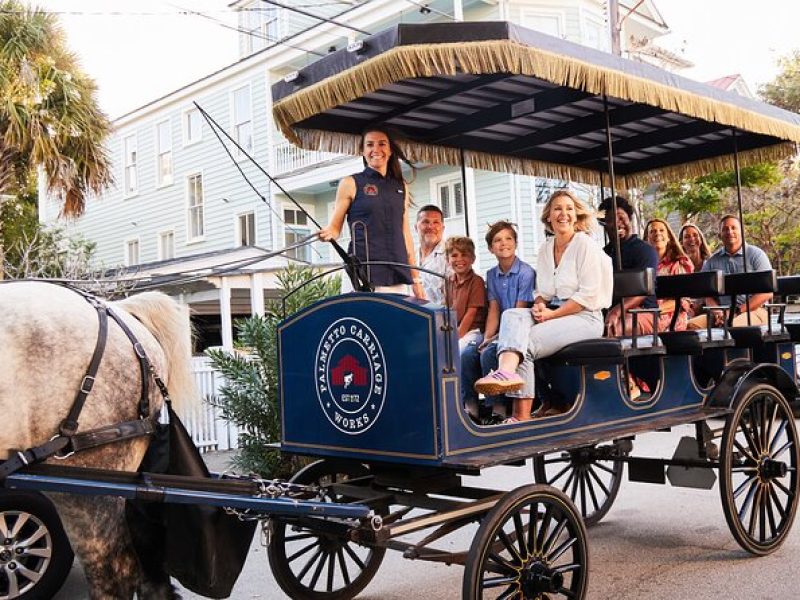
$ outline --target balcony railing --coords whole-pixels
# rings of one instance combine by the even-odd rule
[[[301,149],[287,141],[283,141],[275,143],[275,168],[276,174],[283,174],[292,172],[324,162],[333,160],[344,156],[340,154],[318,151],[310,151]]]

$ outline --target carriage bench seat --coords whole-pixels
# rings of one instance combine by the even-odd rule
[[[545,361],[549,364],[570,365],[609,364],[623,364],[625,357],[622,340],[618,338],[595,338],[574,343],[567,346],[558,352],[541,360]]]
[[[783,326],[785,304],[766,304],[765,308],[771,312],[776,309],[780,310],[776,328],[773,324],[732,327],[729,330],[736,343],[736,347],[745,348],[762,344],[789,341],[790,336]],[[725,275],[725,290],[730,296],[780,292],[777,278],[773,270],[742,273],[733,273]]]
[[[659,276],[656,281],[656,296],[660,299],[672,299],[678,305],[685,299],[722,295],[725,291],[725,280],[723,274],[718,271],[701,272]],[[735,342],[722,327],[702,330],[694,330],[674,331],[674,321],[667,332],[659,332],[659,337],[666,348],[668,354],[687,355],[700,355],[707,349],[734,346]]]
[[[800,275],[778,277],[777,280],[778,293],[785,304],[788,300],[788,296],[800,296]],[[787,313],[784,322],[784,326],[790,337],[791,341],[796,343],[800,343],[800,314],[796,313]]]

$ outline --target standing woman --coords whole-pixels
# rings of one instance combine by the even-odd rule
[[[369,129],[362,134],[361,143],[362,155],[365,168],[362,172],[342,179],[338,186],[333,214],[329,223],[319,231],[319,238],[324,241],[336,240],[339,236],[346,216],[352,239],[348,251],[362,261],[383,261],[400,263],[415,266],[415,255],[407,211],[409,200],[408,188],[403,178],[399,159],[404,158],[400,149],[385,130]],[[424,300],[425,294],[418,274],[407,267],[387,265],[369,265],[367,269],[370,281],[378,292],[408,294],[408,284],[413,284],[413,295]]]
[[[685,223],[680,230],[678,236],[681,245],[694,266],[694,272],[700,272],[704,261],[712,254],[703,234],[697,226],[691,223]]]
[[[573,342],[602,337],[604,325],[602,310],[612,304],[613,268],[610,258],[590,235],[593,219],[585,205],[569,190],[559,190],[552,195],[543,209],[541,219],[550,235],[538,251],[536,290],[533,309],[508,309],[502,313],[497,349],[500,369],[476,381],[475,388],[478,392],[493,395],[504,393],[514,398],[512,422],[530,420],[535,388],[533,360],[552,355]],[[543,403],[536,416],[547,416],[566,411],[568,407],[551,407]]]

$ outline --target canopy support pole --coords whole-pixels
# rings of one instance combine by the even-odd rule
[[[464,215],[465,236],[470,237],[468,209],[467,180],[465,162],[465,156],[464,149],[460,148],[460,159],[462,186],[462,196]]]
[[[613,147],[611,135],[610,114],[609,114],[607,97],[604,92],[603,99],[607,153],[607,158],[609,178],[612,209],[614,222],[616,223],[617,213],[616,190],[616,186],[613,156]],[[615,225],[612,243],[614,243],[616,258],[616,270],[622,270],[620,241],[617,228]]]
[[[734,171],[736,184],[737,204],[741,233],[742,251],[744,272],[748,273],[748,268],[746,242],[745,229],[743,215],[743,208],[741,178],[738,150],[737,133],[736,128],[731,128],[733,147]],[[752,325],[750,311],[746,310],[748,326]],[[736,297],[731,299],[731,312],[735,310]],[[745,295],[746,304],[745,308],[749,308],[749,295]]]

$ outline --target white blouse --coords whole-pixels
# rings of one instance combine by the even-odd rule
[[[536,291],[533,297],[540,296],[547,301],[557,298],[565,301],[570,299],[592,311],[608,308],[611,304],[613,292],[613,267],[611,259],[603,250],[601,246],[586,233],[577,232],[567,247],[558,266],[555,266],[554,253],[555,236],[551,236],[541,246],[538,253],[536,273]]]

